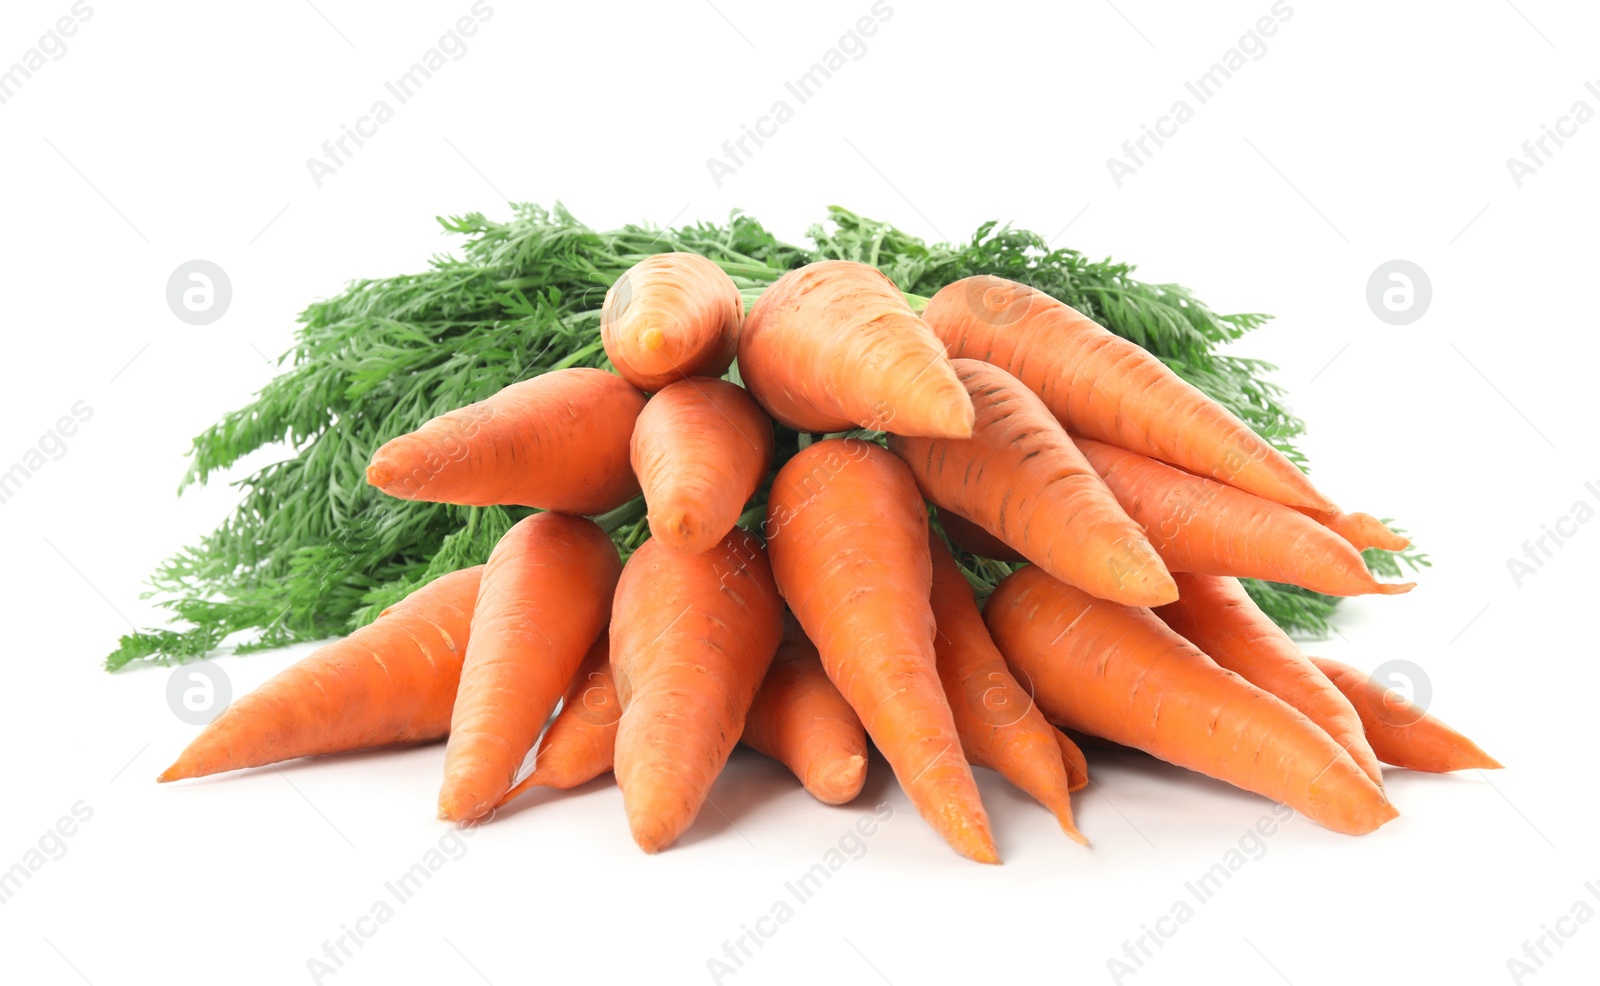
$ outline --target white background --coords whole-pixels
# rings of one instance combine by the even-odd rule
[[[442,747],[344,757],[158,788],[152,779],[196,731],[168,711],[165,668],[105,675],[99,661],[122,631],[160,619],[138,592],[155,563],[226,516],[235,495],[224,485],[174,498],[188,438],[268,381],[301,306],[352,278],[413,271],[449,243],[432,216],[560,199],[592,226],[718,220],[742,207],[793,241],[834,202],[933,239],[964,238],[984,219],[1011,220],[1090,253],[1140,262],[1144,278],[1182,281],[1220,311],[1269,311],[1279,318],[1236,348],[1279,363],[1321,485],[1345,506],[1400,518],[1437,563],[1410,597],[1357,600],[1342,610],[1340,635],[1312,650],[1366,667],[1404,658],[1426,670],[1437,712],[1510,766],[1491,776],[1389,775],[1401,818],[1367,838],[1340,837],[1295,818],[1126,983],[1512,982],[1507,960],[1569,912],[1600,872],[1593,844],[1594,591],[1600,524],[1581,525],[1535,574],[1515,583],[1506,560],[1596,494],[1594,240],[1600,121],[1587,124],[1519,189],[1504,162],[1580,99],[1600,72],[1594,5],[1529,0],[1407,5],[1303,2],[1251,62],[1119,190],[1105,165],[1268,11],[1270,1],[937,5],[898,0],[874,36],[749,162],[717,188],[705,163],[870,10],[868,0],[772,5],[740,0],[518,6],[495,0],[491,20],[320,190],[304,164],[465,13],[470,0],[257,5],[171,3],[137,11],[105,2],[0,111],[5,349],[0,469],[22,458],[77,400],[94,415],[0,510],[6,675],[0,698],[6,803],[0,815],[0,868],[10,867],[80,800],[94,814],[0,911],[0,960],[10,983],[312,982],[307,964],[450,831],[431,817]],[[1076,798],[1088,851],[1063,839],[1048,814],[982,771],[1005,866],[961,861],[913,814],[878,760],[861,804],[834,810],[811,802],[776,764],[738,754],[690,836],[657,858],[636,851],[609,782],[529,805],[485,828],[326,982],[713,981],[706,965],[879,800],[896,812],[854,859],[726,982],[1114,981],[1107,965],[1271,809],[1269,803],[1141,756],[1090,750],[1095,789]],[[232,276],[232,308],[213,326],[187,326],[168,312],[163,287],[178,263],[213,260]],[[1368,274],[1394,257],[1418,262],[1432,278],[1432,307],[1410,326],[1384,325],[1366,306]],[[10,0],[0,12],[0,67],[22,54],[69,9],[69,0]],[[1592,982],[1600,957],[1600,920],[1581,924],[1529,983]],[[239,695],[303,654],[304,649],[220,660]]]

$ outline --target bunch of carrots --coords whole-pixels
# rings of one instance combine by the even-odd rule
[[[1500,766],[1469,740],[1352,667],[1307,657],[1247,596],[1237,579],[1251,576],[1337,595],[1408,592],[1371,576],[1359,551],[1407,543],[1370,515],[1342,512],[1276,449],[1145,351],[1042,292],[992,275],[949,283],[918,310],[878,269],[850,261],[822,261],[785,273],[746,312],[738,288],[718,266],[690,252],[643,260],[612,287],[602,311],[602,340],[614,371],[569,367],[526,380],[387,442],[371,458],[366,480],[396,498],[539,508],[505,534],[484,565],[445,575],[234,703],[196,738],[160,779],[169,781],[329,753],[447,737],[439,817],[476,823],[534,785],[568,789],[614,770],[634,840],[649,853],[669,846],[689,827],[738,742],[782,762],[819,801],[846,804],[862,790],[871,738],[921,815],[964,857],[999,862],[971,767],[991,767],[1043,805],[1078,842],[1069,795],[1088,783],[1087,759],[1068,733],[1121,743],[1287,804],[1336,832],[1366,834],[1393,817],[1379,762],[1432,772]],[[593,519],[643,495],[651,538],[625,561]],[[978,555],[1021,564],[981,606],[946,542]],[[800,449],[776,463],[773,421],[801,433]]]

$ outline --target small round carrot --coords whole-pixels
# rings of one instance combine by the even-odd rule
[[[691,253],[662,253],[644,259],[625,272],[607,292],[601,311],[601,334],[605,351],[620,375],[638,389],[654,393],[674,381],[694,376],[719,376],[730,366],[736,350],[744,308],[738,287],[724,270],[707,258]]]
[[[1386,687],[1350,665],[1313,656],[1310,661],[1348,697],[1359,715],[1366,731],[1366,736],[1380,761],[1404,768],[1428,772],[1446,772],[1469,769],[1501,769],[1503,765],[1462,734],[1408,700],[1400,692]]]
[[[857,426],[914,435],[963,437],[972,434],[973,410],[940,345],[925,323],[911,311],[898,287],[876,268],[845,260],[815,262],[785,274],[764,292],[750,310],[740,339],[738,364],[743,382],[775,419],[796,430],[822,433],[846,431]]]
[[[1281,700],[1220,667],[1145,609],[1108,603],[1054,579],[1036,566],[1025,566],[1001,582],[983,611],[995,642],[1021,680],[1029,681],[1041,710],[1056,723],[1144,750],[1154,756],[1287,804],[1333,831],[1354,834],[1370,832],[1398,814],[1380,789],[1320,727]]]
[[[496,807],[503,806],[534,786],[567,789],[579,786],[612,769],[615,737],[620,710],[609,663],[609,633],[603,630],[590,649],[568,687],[560,710],[547,728],[539,743],[534,768],[528,776],[505,794]]]
[[[510,528],[493,550],[483,571],[451,726],[438,805],[439,818],[455,821],[479,819],[501,801],[589,647],[606,625],[611,597],[622,567],[618,552],[608,535],[591,521],[545,511],[526,518]]]
[[[693,821],[743,731],[746,716],[782,635],[782,604],[764,551],[756,538],[736,527],[709,551],[692,555],[665,550],[651,538],[628,559],[613,602],[611,659],[622,712],[615,743],[615,768],[633,838],[646,852],[655,853],[675,841]]]
[[[859,718],[824,672],[818,654],[792,614],[785,614],[782,641],[747,717],[742,741],[753,749],[786,765],[813,796],[824,803],[838,805],[851,801],[859,794],[866,776],[866,736]]]
[[[938,520],[941,528],[955,546],[969,553],[996,560],[1013,563],[1027,561],[1022,554],[978,525],[954,512],[941,508],[938,512]]]
[[[909,465],[923,494],[939,506],[970,519],[1055,576],[1094,595],[1130,605],[1157,605],[1177,599],[1177,591],[1165,565],[1139,525],[1129,516],[1043,403],[1014,377],[995,366],[970,359],[953,360],[958,380],[970,395],[977,417],[972,437],[955,439],[890,436],[889,447]]]
[[[980,862],[998,863],[988,820],[938,676],[933,641],[935,623],[929,601],[931,576],[926,509],[905,464],[874,443],[832,438],[812,444],[786,463],[773,482],[765,527],[777,582],[807,637],[816,644],[824,669],[860,718],[918,811],[957,852]]]
[[[588,367],[553,371],[508,387],[485,400],[432,419],[416,431],[388,441],[373,456],[366,475],[369,483],[387,494],[404,499],[472,505],[522,505],[577,514],[597,514],[621,505],[641,491],[629,464],[629,445],[635,421],[645,402],[643,395],[617,375]]]
[[[379,619],[297,662],[227,708],[197,736],[158,780],[164,782],[276,763],[297,758],[436,739],[448,732],[482,567],[442,575],[383,612]]]
[[[773,452],[773,431],[769,418],[741,386],[718,379],[699,376],[667,385],[650,399],[636,421],[631,441],[631,463],[645,495],[651,534],[666,549],[694,553],[711,549],[736,525],[743,507],[767,473]]]
[[[1410,545],[1409,539],[1393,531],[1379,519],[1369,514],[1357,512],[1347,513],[1338,510],[1320,511],[1296,508],[1342,537],[1360,552],[1373,547],[1389,551],[1402,551]]]

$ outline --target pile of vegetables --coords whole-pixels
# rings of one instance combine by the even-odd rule
[[[375,527],[326,552],[307,544],[288,560],[290,578],[321,570],[298,618],[275,617],[263,642],[312,631],[321,595],[338,595],[359,627],[245,696],[211,722],[160,778],[169,781],[346,750],[447,737],[439,817],[476,824],[532,786],[570,787],[614,770],[635,842],[656,853],[688,830],[737,742],[781,760],[820,801],[844,804],[862,789],[870,737],[925,820],[964,857],[999,862],[971,766],[990,766],[1044,805],[1079,843],[1068,794],[1088,783],[1087,759],[1068,731],[1134,747],[1289,805],[1336,832],[1366,834],[1394,817],[1378,762],[1435,770],[1499,766],[1467,739],[1354,669],[1305,657],[1282,626],[1316,626],[1329,597],[1407,592],[1414,584],[1387,582],[1409,542],[1375,517],[1341,510],[1309,481],[1280,432],[1298,430],[1250,365],[1210,350],[1258,319],[1214,316],[1178,288],[1138,286],[1119,268],[1109,286],[1072,254],[1044,252],[1037,238],[985,227],[970,249],[997,262],[1083,273],[1074,289],[1178,348],[1171,366],[1040,285],[961,267],[969,251],[933,247],[835,209],[836,233],[815,232],[824,259],[812,261],[735,218],[745,243],[697,227],[700,249],[654,250],[633,229],[607,238],[535,210],[507,228],[472,219],[475,249],[498,242],[501,264],[436,263],[433,277],[358,285],[342,299],[343,348],[305,351],[286,379],[355,379],[363,400],[329,420],[294,400],[303,494],[335,500],[362,486],[455,523],[429,557],[383,581],[338,567],[407,536]],[[347,456],[326,489],[307,489],[315,454],[360,439],[384,413],[370,395],[465,373],[422,333],[360,307],[395,295],[481,321],[469,281],[492,276],[495,304],[567,340],[557,363],[463,404],[384,434],[356,476]],[[267,501],[170,567],[215,565],[173,605],[196,625],[182,634],[124,639],[125,660],[183,657],[250,614],[249,592],[274,561],[226,538],[281,521],[287,507]],[[559,314],[567,297],[541,277],[582,269],[573,244],[601,242],[626,267],[609,281],[598,313]],[[377,381],[362,358],[361,323],[385,328],[391,361],[414,355],[406,380]],[[202,478],[210,442],[240,450],[263,433],[261,413],[241,413],[196,443]],[[205,577],[240,590],[221,602],[196,595]],[[279,490],[271,469],[249,481],[252,497]]]

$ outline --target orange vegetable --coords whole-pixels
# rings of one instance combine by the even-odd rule
[[[375,453],[367,470],[367,482],[390,495],[404,499],[472,505],[524,505],[575,514],[594,514],[614,509],[641,491],[629,464],[629,444],[635,421],[644,405],[644,396],[618,376],[597,369],[573,368],[555,371],[509,386],[487,399],[431,419],[415,432],[390,440]]]
[[[1061,749],[1065,766],[1069,778],[1068,793],[1075,793],[1087,786],[1089,781],[1087,759],[1075,741],[1065,733],[1056,729],[1056,740]]]
[[[625,272],[607,292],[601,311],[601,334],[605,351],[620,375],[638,389],[654,393],[674,381],[695,376],[719,376],[729,367],[735,354],[744,309],[739,289],[726,272],[710,260],[692,253],[662,253],[644,259]]]
[[[504,795],[497,806],[504,805],[531,788],[540,786],[568,790],[612,770],[615,738],[620,711],[609,662],[609,634],[603,630],[589,650],[563,697],[562,707],[545,731],[538,748],[534,768],[528,776]]]
[[[938,520],[941,528],[956,547],[975,555],[1010,563],[1027,561],[1022,554],[978,525],[952,511],[941,508],[938,512]]]
[[[1335,661],[1313,657],[1311,661],[1350,699],[1365,728],[1367,738],[1380,761],[1408,769],[1430,772],[1445,772],[1469,769],[1500,769],[1503,765],[1486,753],[1468,738],[1409,701],[1399,692],[1386,687],[1352,666]]]
[[[744,729],[745,717],[781,638],[782,606],[761,542],[737,527],[710,551],[692,555],[665,550],[651,538],[628,559],[613,602],[611,659],[622,712],[616,737],[615,768],[633,838],[647,852],[654,853],[670,844],[689,827]]]
[[[822,433],[846,431],[855,427],[896,430],[900,434],[963,437],[972,433],[973,411],[938,341],[908,306],[901,292],[878,269],[855,262],[832,260],[809,264],[782,276],[762,294],[749,312],[740,341],[738,363],[743,382],[775,419],[796,430]]]
[[[1036,566],[1026,566],[1004,580],[990,598],[983,613],[995,641],[1020,680],[1029,680],[1040,708],[1056,723],[1141,749],[1157,757],[1285,803],[1332,830],[1353,834],[1370,832],[1398,814],[1380,789],[1320,727],[1274,696],[1219,666],[1146,610],[1106,602],[1056,580]]]
[[[379,619],[297,662],[236,702],[205,727],[158,780],[164,782],[271,764],[303,757],[437,739],[448,732],[482,566],[447,574],[420,588],[382,614]]]
[[[934,620],[929,601],[931,573],[926,512],[910,472],[902,462],[874,443],[834,438],[810,445],[783,466],[772,484],[766,528],[776,581],[807,637],[816,644],[825,671],[857,713],[919,812],[958,853],[982,862],[998,862],[987,818],[938,676],[933,642]]]
[[[1388,528],[1381,520],[1367,513],[1345,513],[1341,511],[1320,511],[1300,509],[1300,511],[1341,536],[1359,551],[1374,547],[1390,551],[1400,551],[1409,546],[1410,540]]]
[[[648,402],[635,424],[631,444],[631,463],[644,492],[652,536],[666,549],[695,553],[712,548],[736,525],[743,507],[767,474],[773,451],[772,422],[742,387],[719,379],[699,377],[667,385]]]
[[[1177,591],[1165,566],[1137,523],[1132,520],[1040,400],[1012,376],[997,367],[967,358],[953,361],[958,379],[971,396],[977,419],[971,439],[890,437],[889,447],[909,465],[924,496],[970,519],[1058,578],[1100,597],[1132,605],[1157,605],[1177,599]]]

